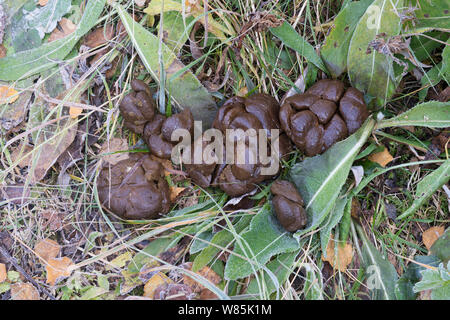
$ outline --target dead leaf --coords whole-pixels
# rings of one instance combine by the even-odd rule
[[[7,86],[0,86],[0,104],[5,104],[14,103],[19,97],[18,90],[17,92],[14,88]]]
[[[39,2],[39,5],[43,6],[47,5],[47,4],[49,0],[39,0],[38,4]]]
[[[114,34],[114,28],[112,24],[108,24],[104,27],[101,27],[97,28],[87,35],[83,43],[87,46],[91,48],[94,48],[103,45],[109,41],[110,40],[111,40]]]
[[[76,119],[83,111],[83,108],[79,107],[71,106],[69,110],[69,114],[72,119]]]
[[[14,300],[40,300],[39,293],[35,287],[29,283],[16,283],[11,285],[11,299]]]
[[[60,280],[65,277],[67,277],[71,275],[74,264],[70,258],[66,257],[56,258],[49,259],[46,267],[47,277],[47,283],[53,286]]]
[[[47,238],[42,240],[41,240],[35,245],[34,249],[37,255],[45,261],[49,261],[50,259],[55,258],[57,257],[59,253],[61,248],[59,244],[53,240]]]
[[[183,277],[183,283],[191,287],[192,291],[201,295],[199,296],[205,299],[212,299],[217,298],[216,295],[204,286],[193,279],[189,276],[184,274]],[[197,273],[208,280],[215,285],[219,284],[222,280],[218,274],[212,270],[209,266],[205,266],[200,270]],[[192,266],[192,261],[184,264],[185,269],[191,270]]]
[[[2,44],[0,44],[0,58],[2,58],[6,56],[7,52],[7,51],[6,47]]]
[[[164,274],[160,272],[158,272],[150,278],[144,287],[144,297],[147,297],[153,299],[155,291],[160,285],[173,283],[173,280],[172,280]]]
[[[48,209],[41,212],[42,217],[46,220],[45,224],[43,225],[44,227],[48,226],[51,232],[52,231],[57,231],[61,229],[62,229],[63,225],[62,224],[63,216],[55,211],[56,210]]]
[[[130,251],[128,251],[124,253],[111,260],[107,266],[106,264],[105,270],[110,271],[108,270],[113,270],[113,268],[115,268],[122,269],[133,257],[133,253]]]
[[[176,187],[172,186],[171,188],[170,186],[170,199],[173,203],[178,196],[178,195],[186,189],[185,187]]]
[[[443,226],[436,226],[430,228],[423,232],[422,236],[422,240],[427,249],[430,250],[431,247],[438,238],[444,233],[445,229]]]
[[[0,283],[4,282],[7,278],[7,276],[6,265],[2,263],[0,263]]]
[[[17,184],[13,185],[9,185],[1,187],[0,188],[0,199],[10,200],[10,203],[16,204],[18,205],[26,203],[29,199],[30,194],[30,190],[29,188],[25,188],[23,184]]]
[[[393,160],[393,157],[392,156],[387,149],[388,148],[384,148],[384,150],[380,152],[372,154],[368,157],[369,160],[373,162],[375,162],[379,164],[383,167],[384,167]]]
[[[351,262],[353,258],[353,249],[351,244],[347,243],[343,245],[334,240],[333,236],[331,236],[328,244],[326,252],[327,256],[322,255],[322,260],[329,262],[333,269],[338,269],[342,272],[346,271],[347,267]],[[337,249],[337,256],[335,256],[335,249]]]
[[[62,18],[60,22],[59,21],[59,25],[62,30],[62,32],[59,28],[55,28],[48,38],[48,42],[51,42],[56,40],[61,39],[69,35],[75,31],[77,27],[72,21],[66,18]]]
[[[190,300],[196,295],[192,293],[192,289],[187,285],[183,284],[174,284],[163,284],[158,286],[154,293],[154,300]]]
[[[31,152],[33,149],[32,147],[26,144],[21,143],[21,144],[12,150],[11,157],[11,159],[15,164],[16,162],[18,167],[23,168],[29,166],[31,158]]]
[[[117,138],[113,138],[106,141],[102,146],[100,152],[100,156],[101,154],[103,160],[112,165],[114,165],[121,161],[129,158],[129,152],[120,152],[128,150],[128,141],[125,139]],[[108,155],[102,155],[106,153]]]
[[[140,7],[144,7],[146,3],[147,0],[136,0],[134,1],[137,6]]]

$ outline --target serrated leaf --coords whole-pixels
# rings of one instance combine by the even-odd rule
[[[225,278],[232,280],[246,277],[259,270],[263,267],[272,256],[286,252],[291,252],[298,249],[299,245],[296,239],[290,234],[283,229],[270,209],[266,204],[257,215],[252,219],[249,230],[243,233],[241,239],[237,239],[235,243],[235,247],[227,262],[225,269]]]
[[[341,10],[334,20],[333,26],[331,31],[326,38],[324,46],[321,49],[321,56],[327,68],[330,72],[333,78],[339,77],[344,72],[347,70],[347,56],[351,38],[358,22],[361,17],[365,12],[367,8],[373,0],[366,0],[362,1],[350,2],[343,10]]]
[[[292,167],[289,173],[291,179],[295,184],[304,200],[306,209],[308,216],[308,224],[307,228],[296,233],[296,237],[304,234],[318,227],[326,218],[333,207],[342,187],[346,180],[350,171],[352,164],[360,149],[364,145],[374,126],[375,122],[373,119],[369,119],[358,131],[346,139],[337,143],[321,155],[306,159]]]
[[[413,126],[444,128],[450,126],[450,103],[448,102],[429,101],[424,103],[419,104],[413,108],[393,118],[382,120],[377,125],[377,129],[380,129],[388,127]]]
[[[440,188],[450,180],[450,159],[442,163],[440,167],[429,174],[418,183],[417,186],[416,191],[412,205],[403,213],[396,219],[403,219],[415,213],[417,209],[436,192],[436,190]]]
[[[413,29],[413,33],[421,33],[429,31],[435,29],[445,29],[450,30],[450,5],[449,1],[445,0],[417,0],[417,6],[418,10],[414,12],[417,19],[415,27]]]
[[[361,247],[362,254],[361,259],[368,276],[367,279],[367,286],[371,295],[373,300],[393,300],[396,298],[395,293],[395,287],[398,277],[397,271],[387,258],[382,255],[373,245],[367,237],[363,229],[359,224],[356,224],[356,229],[362,242],[362,249]]]
[[[173,52],[153,34],[132,19],[130,15],[119,5],[115,5],[122,21],[132,41],[134,46],[148,71],[157,82],[160,82],[161,65],[163,66],[166,80],[164,86],[174,102],[181,107],[181,109],[187,108],[191,110],[195,120],[201,120],[204,127],[209,127],[214,119],[217,108],[214,100],[204,87],[188,68],[181,63]],[[161,47],[162,53],[160,62],[159,48]]]
[[[75,32],[64,38],[48,43],[44,44],[37,48],[20,52],[0,59],[0,80],[11,81],[19,79],[23,77],[28,77],[34,74],[41,72],[54,66],[69,53],[81,37],[89,31],[97,22],[97,20],[103,10],[106,0],[88,0],[83,16]]]
[[[270,28],[271,33],[281,40],[283,44],[298,52],[301,56],[305,57],[307,61],[312,63],[320,69],[326,73],[329,73],[325,65],[321,59],[317,54],[311,44],[310,44],[301,36],[300,36],[290,24],[285,21],[281,26],[277,27]]]
[[[397,13],[403,6],[403,1],[379,0],[375,0],[368,8],[359,21],[351,39],[347,62],[349,78],[353,86],[365,93],[377,98],[377,103],[382,104],[394,94],[399,79],[394,75],[393,60],[389,55],[385,55],[374,50],[368,50],[370,42],[376,39],[376,35],[384,33],[388,37],[398,35],[401,28],[400,18]]]

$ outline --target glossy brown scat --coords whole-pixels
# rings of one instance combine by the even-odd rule
[[[155,114],[155,110],[156,106],[151,97],[151,93],[149,87],[143,81],[134,79],[131,83],[132,91],[124,97],[120,103],[119,107],[121,114],[124,119],[124,125],[129,129],[138,134],[142,134],[146,123],[152,120]]]
[[[274,196],[272,200],[273,206],[278,220],[285,229],[290,232],[294,232],[305,227],[307,223],[307,215],[305,210],[303,207],[303,200],[293,184],[291,182],[283,180],[276,180],[271,187],[271,191]]]
[[[364,97],[362,93],[354,88],[350,88],[345,91],[342,81],[325,79],[317,82],[304,94],[297,94],[287,98],[281,107],[279,115],[281,126],[285,131],[288,137],[293,141],[296,146],[308,156],[313,156],[324,152],[335,143],[346,138],[348,135],[353,133],[359,128],[369,115],[368,109],[364,102]]]
[[[106,208],[121,218],[130,220],[141,219],[153,219],[165,214],[170,210],[169,186],[164,178],[161,164],[159,162],[152,160],[148,154],[138,154],[134,153],[127,159],[121,161],[114,165],[104,167],[100,172],[97,183],[98,192],[100,203]]]

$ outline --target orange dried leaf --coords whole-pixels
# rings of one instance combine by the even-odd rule
[[[48,261],[53,258],[57,257],[60,251],[60,245],[56,242],[54,240],[48,239],[43,239],[36,244],[34,249],[38,256],[43,259],[43,260]]]
[[[185,187],[170,187],[170,199],[172,202],[176,199],[178,195],[186,189]]]
[[[47,4],[49,0],[39,0],[38,4],[39,2],[39,5],[43,6],[47,5]]]
[[[76,119],[83,111],[83,108],[79,107],[77,107],[71,106],[69,110],[69,114],[72,119]]]
[[[0,263],[0,283],[4,282],[7,278],[7,276],[6,265],[2,263]]]
[[[155,291],[160,285],[173,283],[173,280],[172,280],[164,274],[160,272],[158,272],[150,278],[147,282],[144,287],[144,296],[153,299]]]
[[[11,299],[14,300],[40,300],[39,293],[35,287],[29,283],[17,283],[11,285]]]
[[[77,27],[72,21],[66,18],[62,18],[60,22],[59,23],[61,30],[59,28],[55,28],[48,38],[48,42],[51,42],[56,40],[61,39],[69,35],[75,31]]]
[[[393,157],[392,156],[387,149],[388,148],[384,148],[384,150],[380,152],[372,154],[368,157],[369,160],[373,162],[375,162],[379,164],[383,167],[384,167],[393,160]]]
[[[17,91],[13,88],[6,86],[0,86],[0,104],[12,103],[16,101],[17,100],[19,96]]]
[[[339,244],[338,242],[334,241],[333,237],[331,237],[328,244],[326,252],[327,256],[322,255],[322,260],[329,262],[333,269],[338,269],[342,272],[346,272],[347,266],[351,263],[353,256],[353,249],[351,244],[347,243],[344,245]],[[337,249],[337,257],[335,254],[335,249]]]
[[[67,257],[61,258],[55,258],[49,259],[46,267],[47,275],[47,283],[53,286],[62,278],[70,276],[73,270],[74,264],[71,259]]]
[[[430,250],[431,247],[438,238],[443,235],[443,234],[445,230],[443,226],[436,226],[430,228],[423,232],[422,236],[422,240],[427,249]]]
[[[187,275],[183,275],[183,283],[191,287],[192,291],[198,293],[206,299],[210,299],[215,297],[215,294],[208,289],[204,286],[189,276]],[[222,280],[219,275],[215,272],[210,268],[210,267],[206,266],[197,272],[197,273],[208,280],[215,285],[219,284]],[[192,266],[191,262],[186,263],[186,269],[191,270]]]

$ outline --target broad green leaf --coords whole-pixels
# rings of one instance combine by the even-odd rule
[[[168,249],[173,239],[169,237],[165,238],[166,237],[160,237],[153,240],[143,249],[134,256],[128,265],[128,271],[131,273],[138,273],[143,266],[149,262],[154,261],[154,257],[158,256],[159,254]]]
[[[433,267],[437,267],[440,261],[437,257],[433,256],[421,256],[419,255],[414,257],[414,261],[419,263],[410,262],[402,276],[400,277],[395,286],[396,299],[401,300],[416,300],[418,294],[413,291],[414,285],[422,278],[421,271],[426,270],[426,268],[422,265],[425,265]]]
[[[255,278],[252,278],[247,288],[246,294],[260,295],[264,295],[259,298],[265,298],[269,297],[272,293],[278,290],[281,286],[287,279],[289,275],[293,272],[293,265],[298,252],[292,252],[288,253],[281,254],[267,264],[267,268],[276,278],[277,282],[275,283],[266,270],[259,273],[257,273]]]
[[[307,59],[307,61],[312,63],[324,72],[329,73],[325,65],[321,59],[317,54],[311,44],[310,44],[301,36],[295,30],[289,23],[285,22],[281,26],[273,28],[270,28],[271,33],[281,40],[283,44],[289,47],[294,50]]]
[[[324,256],[326,257],[327,253],[326,249],[330,239],[332,229],[340,222],[342,218],[344,213],[344,209],[348,201],[347,197],[343,197],[336,200],[333,210],[331,210],[327,220],[326,221],[320,231],[320,238],[322,251]]]
[[[216,233],[211,240],[211,244],[202,251],[194,260],[192,268],[194,272],[198,271],[206,265],[211,262],[214,257],[222,250],[228,246],[232,243],[234,239],[234,234],[229,230],[225,229]],[[234,227],[235,234],[240,234],[249,224],[253,217],[249,215],[241,217]]]
[[[388,127],[409,126],[434,127],[443,128],[450,126],[450,102],[429,101],[424,103],[419,104],[413,108],[393,118],[381,120],[377,125],[377,129],[380,129]]]
[[[426,290],[432,290],[431,296],[432,300],[450,300],[450,263],[445,266],[444,263],[440,263],[438,268],[424,270],[421,272],[422,276],[422,280],[414,285],[414,289],[413,287],[414,292],[418,292]]]
[[[214,119],[217,108],[215,103],[212,97],[188,68],[179,61],[176,56],[164,43],[160,43],[158,37],[153,34],[132,19],[130,15],[119,5],[113,5],[116,7],[120,17],[132,41],[134,46],[145,66],[156,82],[159,82],[161,74],[161,65],[163,66],[166,81],[164,87],[170,95],[173,101],[183,109],[188,108],[191,110],[195,120],[201,120],[204,127],[209,127]],[[158,54],[161,48],[161,56]]]
[[[234,249],[227,262],[225,269],[225,278],[231,280],[247,277],[259,270],[268,262],[271,257],[277,254],[294,251],[299,248],[298,242],[287,232],[283,228],[279,223],[267,203],[258,214],[252,219],[249,230],[243,233],[240,241],[235,241]]]
[[[363,14],[364,14],[367,8],[373,0],[362,0],[364,1],[351,2],[342,10],[339,13],[336,17],[331,31],[326,38],[325,43],[321,49],[321,56],[327,68],[330,72],[333,78],[337,78],[344,72],[347,70],[347,57],[351,38],[358,22]]]
[[[185,20],[180,12],[171,11],[163,13],[162,25],[163,39],[164,43],[177,55],[179,51],[188,39],[193,25],[194,17],[186,17]],[[159,23],[158,30],[161,31],[161,23]]]
[[[450,30],[450,2],[447,0],[418,0],[417,3],[418,10],[414,12],[417,19],[416,26],[412,28],[415,33],[421,33],[429,31],[434,29],[445,30]]]
[[[190,254],[194,254],[201,251],[205,248],[208,247],[208,242],[210,242],[214,235],[211,231],[207,231],[199,234],[195,237],[190,247],[189,252]]]
[[[371,295],[373,300],[395,300],[395,287],[398,277],[397,271],[387,258],[380,253],[373,245],[367,237],[362,227],[358,224],[351,224],[356,225],[356,229],[362,242],[362,246],[361,250],[362,254],[361,259],[367,275],[367,286]]]
[[[421,77],[421,84],[424,89],[419,90],[419,100],[423,102],[426,97],[429,89],[439,83],[444,77],[444,75],[442,71],[442,62],[433,67]]]
[[[450,43],[447,43],[442,53],[442,71],[444,80],[448,83],[446,84],[450,84]]]
[[[292,167],[289,174],[303,198],[308,216],[308,225],[306,229],[298,232],[296,235],[304,234],[318,227],[326,218],[333,207],[343,185],[347,178],[353,162],[355,158],[371,133],[375,123],[374,119],[369,119],[365,123],[358,131],[343,141],[337,143],[321,155],[306,159]]]
[[[444,234],[437,239],[434,243],[430,249],[431,254],[435,255],[436,256],[442,261],[446,263],[450,261],[450,228],[447,228],[447,229]]]
[[[402,214],[398,218],[399,220],[407,217],[415,213],[425,202],[427,200],[440,188],[450,180],[450,159],[444,162],[440,167],[429,174],[424,178],[417,184],[416,192],[414,198],[413,204]]]
[[[359,21],[353,34],[350,44],[347,63],[349,77],[352,85],[361,91],[376,98],[378,104],[382,104],[392,96],[399,80],[395,76],[392,57],[380,53],[373,49],[369,50],[369,43],[377,38],[375,36],[383,33],[388,37],[398,35],[401,27],[400,19],[397,12],[403,7],[403,1],[383,0],[375,0],[368,8]]]
[[[96,23],[104,7],[106,0],[88,0],[83,16],[75,32],[64,38],[48,43],[44,44],[37,48],[20,52],[0,59],[0,80],[10,81],[17,80],[21,78],[25,78],[54,66],[69,53],[81,37],[89,31]]]

